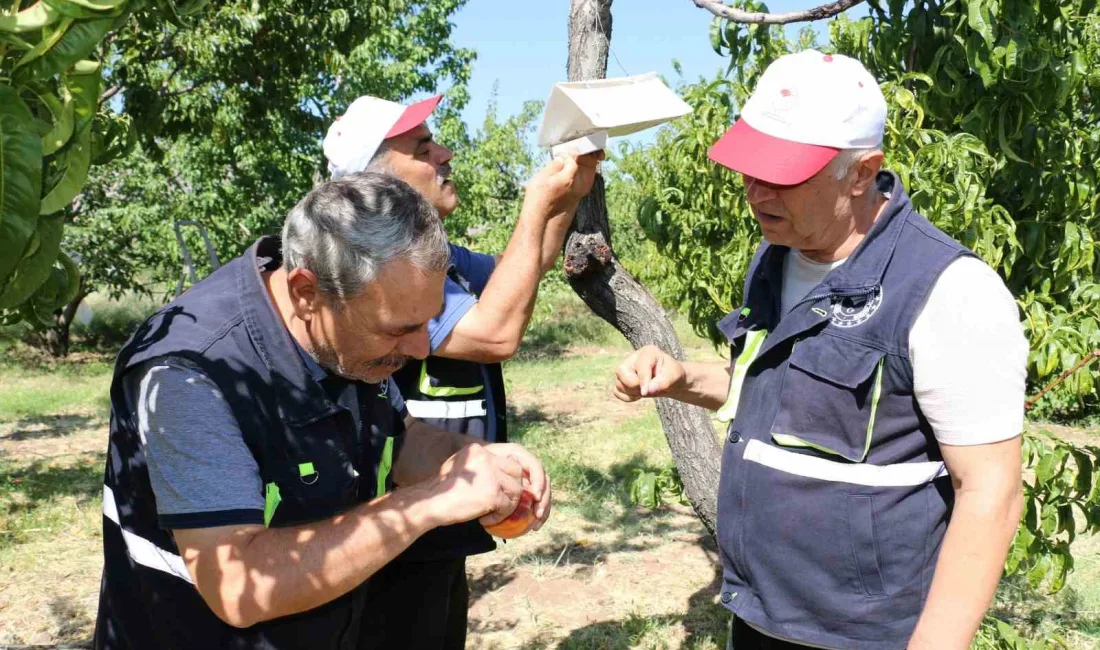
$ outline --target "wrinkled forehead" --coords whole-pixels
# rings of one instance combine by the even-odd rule
[[[345,305],[357,321],[374,331],[393,336],[398,336],[416,331],[441,311],[443,304],[443,285],[446,277],[444,272],[425,272],[406,259],[397,259],[386,264],[374,280],[361,292],[345,301]]]

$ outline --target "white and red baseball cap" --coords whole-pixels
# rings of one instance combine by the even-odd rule
[[[437,95],[407,106],[372,96],[358,97],[329,128],[323,142],[323,148],[331,177],[335,179],[347,174],[363,171],[379,148],[384,140],[409,131],[425,122],[441,100],[442,95]]]
[[[824,54],[814,49],[778,57],[762,74],[753,93],[742,108],[740,118],[708,151],[709,158],[739,173],[778,185],[797,185],[820,171],[843,149],[881,147],[886,117],[886,104],[878,83],[859,61],[840,54]]]

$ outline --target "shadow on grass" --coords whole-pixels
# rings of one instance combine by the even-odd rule
[[[557,640],[548,640],[543,635],[522,646],[520,650],[631,650],[641,647],[666,647],[660,639],[664,628],[682,626],[686,634],[680,647],[685,649],[706,648],[724,649],[727,639],[730,616],[727,610],[715,602],[715,596],[721,585],[721,570],[716,563],[714,579],[690,597],[687,611],[683,614],[670,614],[647,616],[632,614],[619,619],[596,622],[573,631],[564,638]]]
[[[590,312],[581,304],[579,308],[572,306],[556,313],[551,317],[532,324],[527,330],[516,358],[525,361],[559,358],[571,347],[583,345],[604,345],[621,338],[614,328]]]
[[[41,505],[57,497],[71,496],[91,498],[99,496],[102,491],[103,467],[98,458],[91,458],[72,466],[56,466],[40,461],[21,467],[14,467],[8,463],[0,463],[0,504],[6,503],[7,514],[32,511]]]
[[[70,435],[87,426],[92,422],[101,418],[92,415],[74,414],[61,414],[57,415],[31,415],[22,417],[14,423],[14,429],[10,434],[0,435],[0,441],[17,441],[64,437]]]
[[[715,602],[715,596],[721,585],[721,568],[716,564],[714,579],[690,597],[687,611],[683,615],[671,614],[648,616],[632,614],[620,619],[596,622],[573,631],[563,639],[553,641],[537,638],[522,646],[521,650],[630,650],[640,647],[665,647],[656,639],[646,639],[651,635],[660,638],[662,628],[682,626],[686,634],[680,647],[687,649],[702,648],[725,648],[730,617],[729,612]]]
[[[56,597],[50,601],[49,606],[50,615],[54,620],[54,626],[56,637],[59,641],[63,642],[67,648],[92,648],[92,641],[87,632],[94,624],[93,616],[70,596],[65,595]]]

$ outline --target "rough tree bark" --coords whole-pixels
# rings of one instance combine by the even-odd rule
[[[581,203],[564,247],[564,268],[572,288],[593,311],[620,331],[636,349],[648,344],[656,345],[678,359],[683,360],[684,352],[671,322],[652,294],[624,269],[614,257],[607,214],[603,179],[598,175],[593,190]],[[668,399],[657,399],[656,408],[689,501],[707,529],[714,535],[717,513],[717,491],[721,451],[709,415],[704,409]],[[604,78],[606,71],[611,32],[611,0],[572,0],[569,19],[568,80],[573,81]]]
[[[71,329],[77,310],[82,302],[87,297],[88,292],[82,276],[80,288],[73,300],[57,312],[55,325],[47,330],[44,335],[44,342],[53,357],[58,358],[67,357],[70,349]]]

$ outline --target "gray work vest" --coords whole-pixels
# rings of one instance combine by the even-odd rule
[[[808,645],[849,650],[905,649],[927,596],[940,547],[953,505],[953,490],[933,434],[916,401],[908,351],[909,331],[940,274],[953,260],[971,253],[914,211],[898,177],[885,171],[878,177],[879,189],[890,197],[872,228],[854,253],[786,314],[780,314],[782,271],[788,248],[762,244],[746,277],[745,304],[718,324],[733,346],[729,397],[718,416],[728,423],[719,489],[718,536],[723,568],[721,602],[737,616],[770,635]]]

